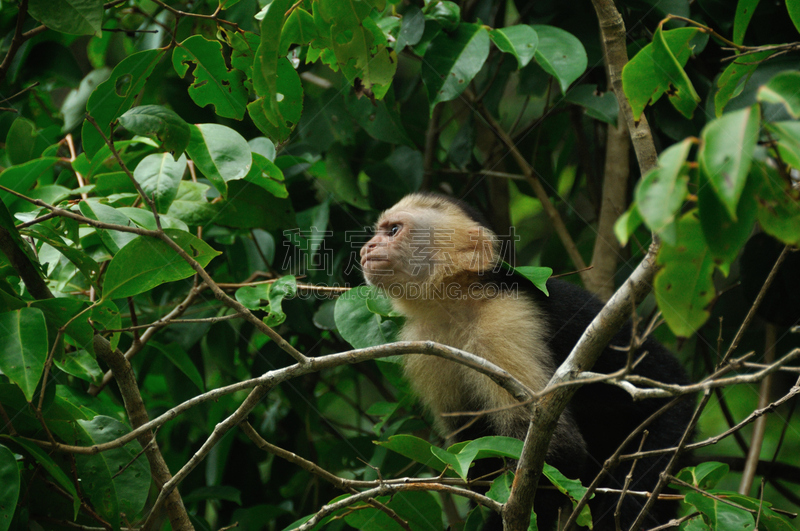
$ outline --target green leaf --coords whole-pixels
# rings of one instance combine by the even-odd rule
[[[798,32],[800,32],[800,0],[786,0],[786,5],[789,15],[789,16]]]
[[[50,335],[54,335],[60,327],[67,325],[65,331],[73,340],[79,348],[93,350],[93,341],[94,331],[87,321],[91,314],[87,312],[84,319],[72,319],[89,307],[88,302],[64,297],[57,297],[31,302],[30,306],[43,312],[48,326]]]
[[[677,229],[677,246],[663,244],[658,255],[657,262],[664,267],[657,273],[655,280],[655,293],[659,308],[670,329],[679,337],[689,337],[709,318],[708,306],[716,295],[712,277],[715,266],[710,252],[704,239],[696,211],[685,214],[679,221]]]
[[[627,211],[620,216],[615,223],[614,228],[614,233],[621,245],[626,246],[630,237],[643,222],[641,215],[638,209],[638,206],[634,201]]]
[[[616,126],[619,112],[619,106],[616,98],[613,92],[609,91],[602,93],[598,93],[596,85],[578,85],[571,88],[564,99],[568,102],[579,105],[585,109],[587,115],[591,117],[604,122]]]
[[[297,288],[296,280],[294,276],[290,275],[284,275],[271,285],[268,295],[269,301],[269,313],[263,320],[268,326],[273,327],[278,326],[286,320],[286,315],[283,311],[281,305],[284,298],[290,298],[295,296]]]
[[[167,357],[172,364],[187,376],[192,383],[203,393],[205,389],[202,376],[195,365],[190,358],[188,353],[176,343],[163,344],[156,341],[151,341],[147,344],[154,348]]]
[[[501,51],[512,54],[517,60],[518,68],[522,68],[526,66],[534,56],[538,45],[538,35],[532,27],[527,25],[517,25],[509,27],[490,30],[489,35],[492,40]]]
[[[130,207],[120,207],[115,210],[122,213],[132,220],[137,225],[148,230],[157,230],[157,226],[153,212],[145,207],[140,208]],[[163,229],[170,228],[185,231],[189,230],[188,226],[183,221],[161,214],[159,218]]]
[[[218,115],[239,120],[243,119],[248,97],[243,84],[244,73],[235,69],[231,70],[227,68],[222,52],[222,45],[217,41],[206,40],[202,35],[193,35],[177,45],[174,49],[172,58],[173,66],[179,76],[184,77],[189,69],[193,67],[192,73],[194,80],[188,91],[191,98],[200,108],[211,104]]]
[[[414,143],[410,138],[406,130],[397,105],[391,92],[384,99],[373,103],[367,98],[359,98],[352,96],[346,98],[346,105],[347,111],[369,135],[377,140],[393,144],[403,144],[410,147],[414,147]],[[336,130],[334,134],[339,135],[343,132],[341,123],[333,122],[331,127]]]
[[[698,155],[698,159],[701,170],[709,180],[719,198],[725,206],[731,218],[735,221],[738,202],[746,181],[759,133],[759,108],[754,106],[729,113],[709,123],[701,133],[701,144]]]
[[[299,121],[302,111],[303,90],[298,74],[285,55],[279,52],[280,41],[274,37],[281,34],[285,21],[285,14],[293,2],[289,0],[276,0],[268,6],[261,24],[261,40],[255,54],[253,73],[253,86],[259,98],[247,105],[249,114],[258,128],[276,142],[282,142],[288,139],[291,132]]]
[[[230,44],[232,49],[231,56],[231,63],[233,67],[245,73],[245,85],[250,91],[252,82],[253,71],[252,69],[255,57],[256,51],[260,43],[260,36],[251,32],[241,31],[243,32],[236,32],[232,35]]]
[[[7,168],[0,174],[0,185],[4,187],[22,194],[26,194],[29,190],[45,172],[49,172],[59,159],[54,157],[45,157],[32,160],[20,165]],[[8,206],[18,199],[17,197],[10,193],[0,189],[0,200]]]
[[[80,349],[67,352],[62,352],[60,356],[56,357],[55,363],[58,368],[68,374],[75,377],[94,384],[98,384],[102,381],[104,374],[94,356],[84,349]]]
[[[768,123],[766,127],[777,139],[777,148],[781,158],[784,162],[796,169],[800,169],[800,122],[794,121]]]
[[[97,262],[82,250],[65,244],[61,236],[47,226],[42,224],[36,224],[20,231],[24,235],[35,238],[51,246],[57,250],[76,266],[81,273],[85,276],[87,281],[92,284],[96,284],[97,278],[100,268]]]
[[[385,298],[386,296],[375,287],[359,286],[345,293],[337,299],[334,315],[338,330],[342,337],[355,348],[362,348],[384,344],[393,341],[398,331],[398,325],[392,320],[383,318],[369,310],[368,300],[375,298]]]
[[[682,142],[675,144],[663,152],[659,157],[658,166],[650,170],[637,185],[634,195],[638,210],[645,222],[652,231],[659,233],[668,244],[675,245],[674,222],[688,192],[688,168],[686,160],[693,143],[692,139],[687,139]],[[664,230],[671,226],[673,230]]]
[[[459,476],[466,480],[471,465],[475,459],[494,457],[507,457],[513,459],[518,459],[522,452],[523,442],[515,438],[499,436],[488,436],[471,441],[464,445],[460,444],[453,445],[446,451],[436,447],[431,448],[432,452],[441,460],[450,465]]]
[[[245,180],[249,182],[257,185],[274,196],[280,198],[287,198],[289,194],[286,188],[282,171],[272,162],[260,154],[252,151],[253,164]]]
[[[793,118],[800,118],[800,95],[797,89],[800,84],[800,72],[792,71],[784,71],[772,78],[767,84],[760,87],[757,94],[757,100],[762,102],[782,104]]]
[[[250,310],[257,310],[269,305],[268,298],[270,288],[270,284],[257,284],[259,285],[248,286],[244,286],[236,290],[235,295],[236,300]]]
[[[19,466],[13,453],[5,445],[0,445],[0,531],[5,531],[9,529],[13,521],[13,516],[15,512],[18,498],[20,493],[20,481]]]
[[[140,455],[142,448],[138,442],[134,441],[121,448],[105,451],[95,455],[75,455],[75,462],[82,489],[88,496],[94,508],[116,528],[119,527],[121,514],[134,521],[147,500],[151,479],[148,461]],[[77,420],[76,424],[79,429],[77,436],[77,442],[86,447],[112,441],[128,433],[130,429],[113,418],[100,415],[90,420]]]
[[[433,445],[426,441],[417,437],[410,435],[401,434],[392,436],[386,441],[376,441],[375,444],[391,450],[417,462],[430,467],[441,473],[446,467],[432,453]]]
[[[117,225],[132,227],[134,226],[133,222],[126,216],[114,208],[99,202],[97,199],[92,198],[79,202],[79,208],[82,214],[87,218]],[[134,233],[105,229],[96,228],[95,230],[99,236],[103,244],[111,255],[115,255],[119,250],[127,245],[127,244],[138,236]]]
[[[756,8],[760,0],[739,0],[736,7],[736,12],[734,21],[733,36],[733,43],[741,45],[743,42],[745,33]]]
[[[131,107],[143,89],[146,82],[165,51],[161,49],[151,49],[130,55],[125,58],[116,66],[108,79],[97,87],[92,93],[87,103],[87,111],[96,121],[98,126],[105,136],[109,137],[111,123]],[[90,122],[84,120],[81,137],[82,144],[88,158],[92,159],[102,147],[106,145],[102,135],[98,131]]]
[[[299,7],[291,11],[281,31],[281,37],[278,52],[278,57],[283,57],[287,55],[290,47],[294,44],[306,45],[318,38],[319,34],[312,15],[307,11]]]
[[[714,98],[715,113],[717,117],[722,116],[725,107],[732,98],[738,96],[743,90],[744,86],[756,70],[760,63],[767,59],[775,51],[765,51],[737,58],[729,65],[725,69],[719,77],[717,83],[718,88]]]
[[[547,279],[548,280],[554,271],[548,267],[524,266],[513,268],[515,272],[530,280],[536,287],[546,295],[550,296],[546,286]]]
[[[359,178],[353,174],[347,159],[347,155],[344,150],[335,145],[327,154],[324,164],[317,164],[309,169],[309,173],[316,177],[323,190],[338,200],[354,206],[367,211],[370,207],[369,201],[364,192],[359,185]]]
[[[81,503],[76,487],[64,471],[54,462],[52,458],[35,444],[22,438],[12,437],[5,435],[0,435],[2,437],[12,441],[26,451],[34,460],[39,465],[69,494],[72,496],[73,504],[73,519],[77,518],[78,511],[80,507]],[[4,517],[2,510],[3,506],[8,507],[4,502],[2,493],[0,496],[0,529],[7,529],[7,527],[3,527],[2,522],[10,520],[10,514],[8,520]],[[0,490],[2,490],[7,483],[6,478],[0,477]],[[4,475],[2,471],[4,465],[0,465],[0,476]],[[15,503],[11,503],[12,513]],[[13,467],[17,467],[16,461]],[[0,448],[5,448],[1,444]]]
[[[227,197],[227,182],[233,180],[244,178],[250,170],[252,163],[252,155],[246,140],[237,132],[225,126],[217,124],[200,124],[191,126],[191,138],[187,151],[196,166],[211,182],[223,197]]]
[[[50,143],[37,128],[35,123],[22,116],[18,116],[13,122],[8,130],[6,137],[6,150],[10,161],[12,165],[21,164],[41,156],[42,152],[47,148]]]
[[[174,112],[162,106],[156,105],[137,106],[123,114],[119,119],[121,125],[135,134],[145,136],[154,136],[161,141],[164,149],[171,152],[176,161],[186,149],[189,142],[190,134],[189,124]]]
[[[317,26],[320,33],[330,38],[332,50],[335,54],[338,65],[347,80],[352,84],[358,79],[363,87],[372,91],[377,99],[381,99],[389,88],[397,67],[397,57],[394,50],[387,48],[387,39],[370,15],[374,7],[362,0],[343,2],[339,0],[321,0],[314,4],[315,15],[326,23],[323,27]]]
[[[211,220],[217,215],[218,209],[216,206],[209,203],[206,197],[206,193],[210,188],[208,185],[189,181],[181,181],[176,197],[167,213],[168,216],[179,220],[190,226],[198,226],[203,225]]]
[[[403,15],[400,28],[395,45],[395,52],[399,54],[406,46],[412,46],[417,44],[420,40],[423,34],[425,27],[425,18],[421,10],[416,5],[410,5]]]
[[[425,54],[421,73],[427,92],[431,112],[437,103],[453,100],[463,92],[482,67],[488,56],[490,39],[487,31],[482,25],[463,23],[451,34],[441,33],[432,41]]]
[[[639,119],[645,107],[650,104],[654,104],[669,88],[670,79],[666,74],[662,66],[655,58],[654,44],[650,43],[642,49],[624,66],[622,74],[623,89],[630,102],[635,120]],[[666,46],[681,68],[685,65],[694,47],[692,40],[698,32],[698,28],[681,28],[673,30],[663,31],[662,36]]]
[[[695,467],[688,467],[683,469],[677,474],[677,478],[682,480],[703,490],[708,490],[713,488],[727,475],[730,470],[729,465],[718,462],[711,461],[701,463]]]
[[[107,270],[104,283],[103,299],[108,300],[132,296],[149,290],[161,284],[186,278],[194,274],[195,270],[169,246],[163,241],[143,236],[139,236],[118,252],[111,261]],[[221,254],[206,243],[189,233],[173,229],[163,231],[188,254],[204,267],[216,256]]]
[[[41,310],[34,308],[23,308],[0,314],[0,369],[10,380],[21,388],[28,402],[32,401],[38,382],[42,375],[48,352],[48,338],[44,315]]]
[[[427,18],[437,22],[442,25],[446,31],[453,31],[461,22],[461,10],[457,3],[447,0],[436,2],[431,2],[426,6]]]
[[[751,177],[760,183],[760,189],[757,195],[757,217],[764,231],[786,244],[795,245],[800,244],[800,191],[793,187],[779,174],[777,170],[765,162],[755,161]]]
[[[28,11],[31,16],[52,30],[73,35],[90,35],[101,36],[104,5],[103,0],[29,0]]]
[[[569,497],[573,508],[577,507],[577,502],[582,498],[588,489],[581,484],[580,480],[568,478],[555,468],[545,463],[543,469],[543,473],[552,484],[563,494]],[[590,508],[587,504],[582,510],[576,522],[578,525],[590,528],[592,520]]]
[[[686,494],[685,498],[685,502],[692,505],[706,517],[712,529],[718,530],[733,529],[744,531],[755,530],[755,523],[754,516],[744,509],[735,507],[716,498],[707,497],[702,493],[692,491]],[[721,493],[714,493],[718,496]]]
[[[677,110],[688,119],[692,118],[695,109],[700,101],[700,98],[683,68],[684,62],[679,61],[671,50],[665,38],[660,25],[654,35],[652,45],[652,58],[660,68],[660,74],[664,78],[662,82],[673,87],[673,90],[666,90],[670,101]]]
[[[302,114],[304,93],[298,74],[287,58],[280,58],[277,67],[277,83],[275,93],[267,94],[250,103],[247,107],[249,115],[259,130],[272,140],[279,143],[285,142],[299,122]],[[272,109],[268,103],[275,100]]]
[[[150,154],[138,164],[134,171],[134,176],[145,194],[155,202],[156,210],[160,213],[166,213],[177,195],[178,188],[187,165],[185,156],[181,155],[176,161],[169,153]]]
[[[586,52],[581,42],[572,34],[559,28],[545,25],[532,25],[538,36],[538,46],[535,52],[536,61],[544,70],[555,78],[559,85],[563,94],[567,93],[568,86],[580,77],[586,69],[588,62]]]
[[[215,209],[214,222],[220,225],[238,228],[259,228],[269,231],[275,231],[296,227],[295,215],[291,201],[287,198],[280,198],[267,191],[262,187],[263,181],[260,177],[254,177],[258,184],[253,183],[246,179],[229,182],[229,199],[210,205]]]
[[[751,235],[756,218],[757,210],[756,193],[760,185],[755,178],[748,177],[741,197],[737,205],[736,219],[732,219],[705,177],[701,175],[698,182],[698,206],[699,216],[705,239],[714,257],[723,271],[727,271],[729,267]]]

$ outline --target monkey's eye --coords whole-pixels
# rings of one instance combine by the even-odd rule
[[[389,232],[391,236],[395,236],[400,230],[401,229],[401,225],[397,224],[393,224],[390,228]]]

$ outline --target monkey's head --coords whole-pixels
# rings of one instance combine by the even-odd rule
[[[494,233],[480,220],[479,215],[458,201],[441,195],[416,193],[407,196],[381,215],[375,227],[375,234],[361,249],[361,264],[365,278],[369,284],[393,291],[400,289],[397,293],[389,293],[394,297],[404,298],[402,289],[415,288],[430,288],[448,281],[465,280],[492,269],[499,259],[498,240]]]

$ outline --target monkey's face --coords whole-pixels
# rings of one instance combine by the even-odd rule
[[[361,264],[365,278],[369,284],[386,288],[390,286],[405,286],[411,283],[419,283],[431,276],[433,266],[429,250],[432,246],[433,240],[430,228],[429,215],[419,211],[414,212],[402,209],[391,209],[382,215],[375,227],[375,234],[360,250]]]

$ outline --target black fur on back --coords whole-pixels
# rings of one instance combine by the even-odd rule
[[[613,384],[596,383],[582,386],[571,399],[568,409],[586,443],[588,456],[578,478],[587,487],[601,469],[605,460],[613,454],[626,437],[653,413],[668,403],[671,399],[646,399],[634,401],[628,393]],[[518,290],[519,296],[529,296],[535,301],[548,328],[549,344],[556,366],[562,364],[586,328],[603,307],[602,303],[586,290],[563,280],[551,279],[547,281],[548,297],[527,280],[509,272],[503,271],[486,276],[483,281],[500,284],[503,290]],[[648,352],[632,372],[664,383],[685,384],[689,381],[683,368],[675,356],[654,339],[648,338],[633,357],[635,361],[642,353]],[[650,424],[643,451],[676,446],[690,421],[694,405],[691,397],[681,401]],[[652,491],[670,458],[668,454],[663,456],[641,459],[636,464],[629,491]],[[555,527],[557,508],[565,500],[562,495],[543,489],[537,492],[535,506],[540,530],[547,531]],[[618,496],[596,494],[590,505],[596,531],[611,531],[615,529],[614,513],[618,500]],[[593,372],[608,374],[625,367],[627,351],[606,347],[593,368]],[[677,513],[677,502],[656,502],[643,527],[648,528],[665,523]],[[623,500],[620,523],[623,530],[629,528],[647,499],[628,495]],[[599,486],[621,489],[630,470],[631,460],[620,464]],[[569,476],[580,456],[560,455],[548,455],[548,463]],[[612,339],[611,346],[626,347],[631,341],[632,326],[629,321]],[[494,514],[484,530],[502,530],[500,518]],[[622,453],[637,452],[641,437],[635,437]],[[467,436],[488,435],[488,430],[483,425],[484,433],[477,433],[478,426]]]

